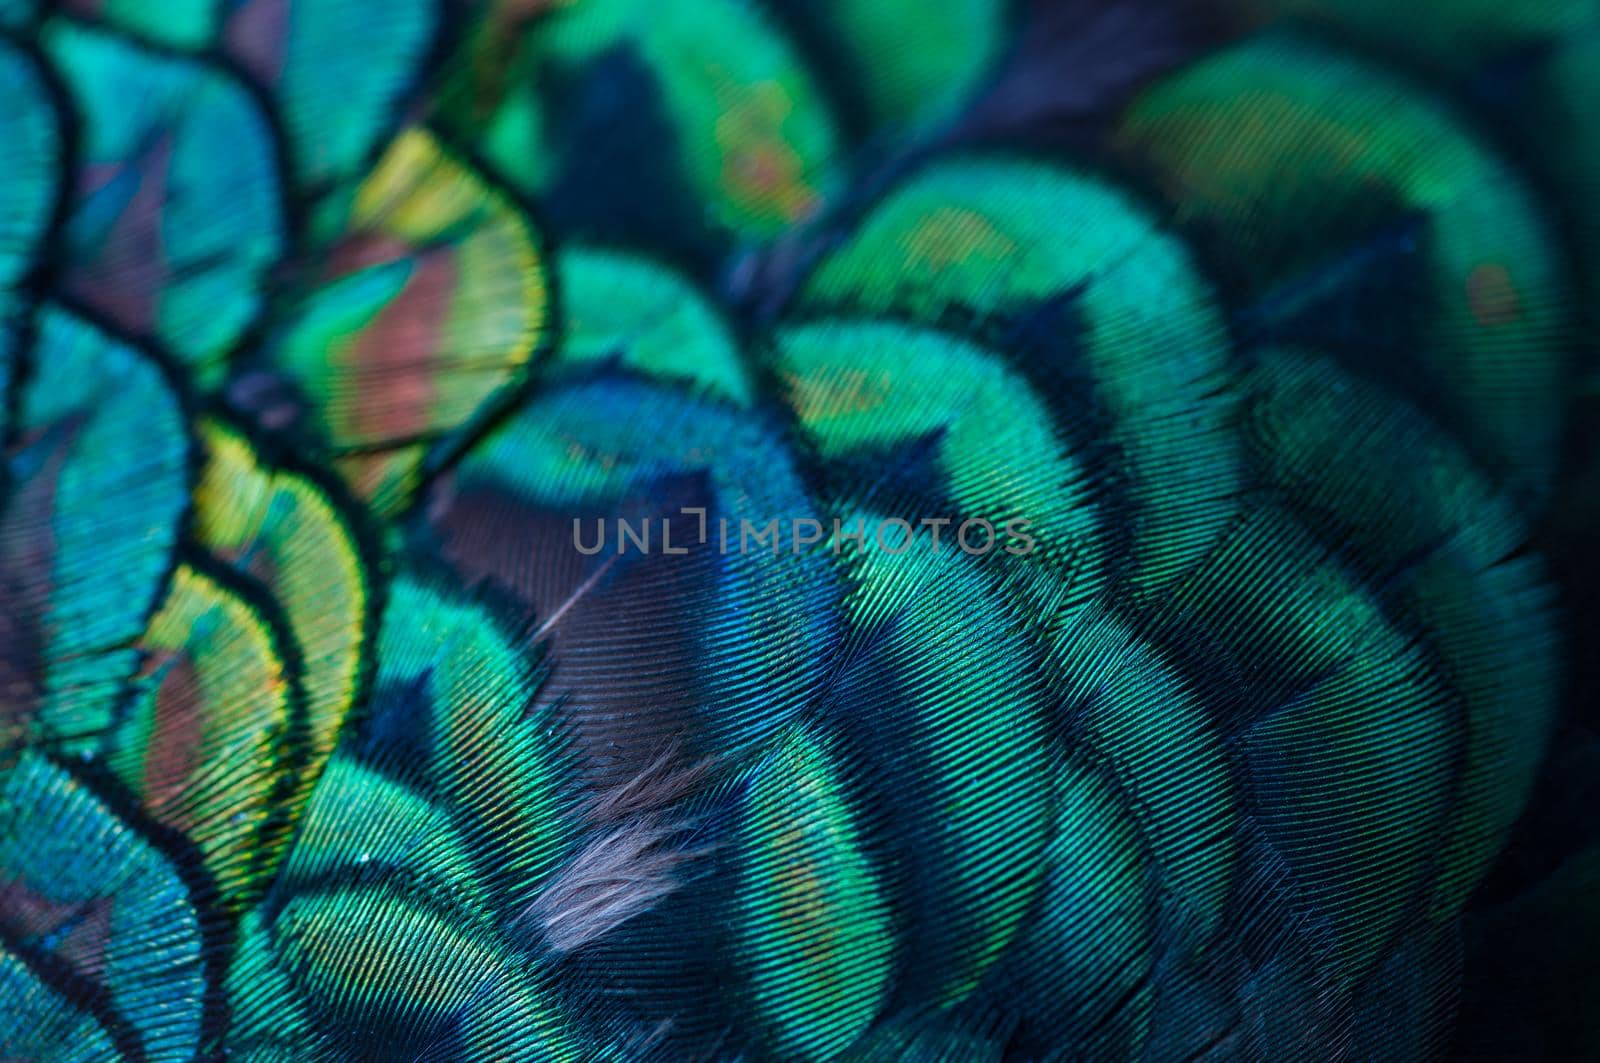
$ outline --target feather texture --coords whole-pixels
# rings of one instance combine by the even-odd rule
[[[1595,696],[1595,313],[1600,266],[1594,4],[1339,0],[1039,1],[375,0],[0,0],[0,977],[0,1058],[23,1060],[1066,1060],[1587,1058],[1595,1054]]]

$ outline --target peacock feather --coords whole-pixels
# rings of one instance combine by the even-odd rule
[[[1600,1052],[1600,676],[1593,637],[1600,624],[1600,331],[1600,6],[1591,0],[949,0],[0,0],[0,1057],[8,1060],[889,1061],[1594,1059]]]

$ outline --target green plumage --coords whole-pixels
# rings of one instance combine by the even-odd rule
[[[993,980],[999,993],[1016,994],[1026,1002],[1028,1036],[1060,1042],[1060,1030],[1075,1031],[1061,1047],[1083,1056],[1119,1056],[1137,1054],[1143,1046],[1154,993],[1149,980],[1160,950],[1152,859],[1125,799],[1118,794],[1109,778],[1086,761],[1059,771],[1053,841],[1045,853],[1046,879],[1032,920]]]
[[[393,586],[364,737],[348,739],[330,761],[307,808],[295,846],[272,890],[245,923],[250,931],[231,969],[228,987],[241,1016],[229,1048],[306,1054],[328,1037],[346,1044],[425,1042],[449,1029],[468,1052],[518,1056],[538,1045],[546,1059],[572,1058],[559,1002],[552,998],[526,910],[574,836],[573,803],[565,789],[570,772],[558,720],[523,717],[528,696],[540,680],[533,666],[483,609],[409,576]],[[276,985],[291,997],[300,1022],[286,1022],[277,997],[261,991]]]
[[[295,675],[298,660],[287,655],[288,632],[244,598],[244,588],[232,589],[202,571],[183,564],[173,574],[168,596],[151,619],[138,646],[144,666],[130,681],[115,722],[99,743],[106,766],[154,819],[184,833],[199,848],[201,861],[225,905],[238,906],[259,895],[275,869],[294,823],[287,814],[295,791],[306,789],[297,775],[305,766],[305,720]]]
[[[1582,298],[1600,279],[1593,3],[1224,0],[1218,4],[856,0],[238,0],[226,3],[0,2],[0,1059],[959,1061],[1586,1058],[1594,1054],[1597,764],[1593,657],[1594,313]]]
[[[796,520],[822,521],[775,426],[762,416],[725,405],[720,399],[618,371],[553,382],[466,454],[437,486],[429,504],[427,535],[464,581],[491,579],[511,589],[553,638],[552,694],[570,703],[592,772],[615,785],[670,749],[692,760],[711,755],[737,761],[754,754],[819,695],[825,670],[839,642],[838,584],[825,556],[793,547]],[[590,637],[614,647],[611,653],[592,657],[576,649]],[[697,625],[686,629],[671,624],[675,609],[697,609]],[[597,404],[610,411],[604,419],[592,415]]]
[[[1445,844],[1434,912],[1441,917],[1457,909],[1482,870],[1486,855],[1499,849],[1514,809],[1522,807],[1557,718],[1558,637],[1544,566],[1534,557],[1516,556],[1529,531],[1507,498],[1487,485],[1485,475],[1426,419],[1327,361],[1287,352],[1269,352],[1254,379],[1261,386],[1251,407],[1249,440],[1268,478],[1323,536],[1354,554],[1358,563],[1397,573],[1384,583],[1383,602],[1438,658],[1464,713],[1462,778]],[[1415,493],[1427,503],[1397,511],[1390,500]],[[1407,453],[1414,461],[1397,465],[1394,453]]]
[[[581,246],[568,247],[557,270],[562,278],[563,340],[553,359],[554,365],[612,363],[634,369],[646,375],[686,382],[742,407],[754,403],[752,374],[732,328],[717,309],[688,280],[669,267],[631,252]]]
[[[1069,170],[1027,160],[993,156],[945,159],[888,193],[838,251],[824,260],[805,287],[801,305],[853,316],[903,315],[949,330],[972,333],[1010,355],[1016,372],[1051,404],[1060,430],[1077,436],[1081,450],[1114,448],[1117,473],[1130,497],[1131,559],[1142,581],[1158,587],[1195,556],[1233,513],[1231,497],[1240,485],[1236,444],[1227,431],[1232,405],[1226,388],[1229,350],[1222,317],[1186,249],[1123,193]],[[1068,495],[1058,503],[1078,514],[1094,508]],[[982,420],[990,429],[1006,417],[992,410]],[[1019,420],[1041,426],[1049,420],[1036,414]],[[1011,447],[1019,457],[1037,448]]]
[[[511,83],[496,111],[472,127],[471,135],[498,173],[519,189],[560,204],[564,232],[623,240],[672,230],[668,245],[701,254],[727,248],[732,241],[765,241],[815,214],[840,185],[840,134],[825,95],[780,29],[758,8],[732,0],[616,0],[603,4],[573,4],[535,21],[516,60]],[[628,96],[612,98],[613,84],[628,87]],[[602,193],[611,187],[621,192],[607,204]]]
[[[110,723],[122,680],[138,666],[133,645],[158,601],[188,503],[191,445],[181,405],[171,383],[146,355],[65,310],[46,306],[40,310],[17,410],[18,447],[10,460],[10,493],[0,517],[0,565],[6,570],[9,623],[27,632],[10,652],[29,654],[17,663],[11,726],[53,750],[78,752]]]
[[[856,680],[836,714],[854,732],[880,784],[875,793],[899,870],[897,885],[912,927],[907,945],[904,1003],[956,1004],[967,998],[1016,936],[1042,881],[1050,815],[1049,778],[1053,753],[1047,738],[1049,693],[1025,632],[1026,615],[986,583],[982,562],[957,551],[910,543],[916,554],[863,553],[849,563],[850,595],[845,606],[861,648],[850,654],[847,675],[875,677],[871,684]],[[876,540],[881,516],[856,508],[846,518],[862,521]],[[977,638],[986,647],[981,661],[962,653],[966,638]]]
[[[45,71],[34,58],[9,42],[0,47],[0,92],[11,103],[0,116],[0,143],[4,206],[0,210],[0,308],[10,320],[15,316],[19,293],[44,242],[58,199],[64,193],[54,184],[54,175],[66,149],[62,119],[51,103]],[[0,366],[6,366],[8,383],[16,355],[9,349],[14,340],[9,336],[0,350]]]
[[[804,731],[797,730],[779,745],[771,762],[759,769],[750,789],[750,806],[742,824],[735,952],[748,975],[752,1013],[768,1028],[769,1051],[789,1058],[827,1059],[855,1041],[870,1025],[888,995],[894,972],[895,938],[890,904],[883,877],[865,850],[861,819],[837,756]]]
[[[41,33],[41,42],[67,88],[80,117],[81,133],[72,215],[65,234],[72,249],[64,287],[131,334],[155,338],[191,368],[203,386],[216,385],[225,356],[260,312],[266,271],[285,249],[285,233],[277,153],[267,121],[244,90],[224,72],[199,62],[164,55],[94,28],[54,21]]]
[[[64,768],[31,751],[8,768],[0,798],[0,865],[6,868],[7,903],[4,924],[4,998],[0,1002],[10,1052],[18,1053],[29,1040],[36,1051],[109,1049],[154,1060],[182,1060],[199,1050],[207,979],[200,918],[192,894],[171,863]],[[47,1032],[83,1040],[47,1041]],[[52,985],[45,985],[34,972],[49,970]]]
[[[777,335],[773,364],[798,427],[821,460],[839,470],[834,517],[853,529],[848,510],[871,505],[900,520],[939,519],[943,550],[960,549],[963,524],[970,518],[1001,526],[1014,519],[1027,521],[1037,545],[1026,564],[1048,566],[1058,577],[1086,590],[1100,583],[1107,562],[1105,500],[1097,495],[1090,461],[1052,424],[1046,405],[1020,374],[996,353],[944,333],[884,321],[804,324]],[[972,550],[1022,550],[1022,540],[995,545],[978,526],[969,534]]]
[[[1547,490],[1560,438],[1560,411],[1572,364],[1572,301],[1550,229],[1524,178],[1480,141],[1446,105],[1389,72],[1294,36],[1268,36],[1234,47],[1148,90],[1125,114],[1112,143],[1163,194],[1177,219],[1202,242],[1216,241],[1230,293],[1239,301],[1246,337],[1332,343],[1356,363],[1384,354],[1421,363],[1397,379],[1453,426],[1467,426],[1480,461],[1524,488]],[[1241,84],[1262,95],[1256,109],[1237,105]],[[1378,286],[1403,288],[1408,298],[1377,303]],[[1331,187],[1319,174],[1349,174]]]
[[[819,55],[835,64],[839,81],[857,96],[865,123],[900,130],[951,117],[993,71],[1006,48],[1016,11],[1008,0],[956,0],[938,5],[919,5],[902,0],[826,0],[817,4],[784,0],[777,5],[786,17],[793,19]]]

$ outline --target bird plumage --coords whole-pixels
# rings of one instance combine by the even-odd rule
[[[1600,106],[1586,80],[1600,25],[1595,4],[1321,0],[1111,1],[375,0],[0,1],[0,1055],[9,1059],[896,1060],[1586,1058],[1599,1050],[1592,947],[1600,944],[1594,679],[1594,288],[1600,273]]]

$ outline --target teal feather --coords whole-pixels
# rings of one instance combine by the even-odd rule
[[[1422,413],[1347,375],[1329,362],[1273,351],[1255,376],[1261,386],[1251,406],[1249,442],[1267,475],[1326,542],[1385,574],[1382,599],[1420,633],[1450,679],[1464,712],[1464,762],[1435,905],[1441,912],[1458,909],[1489,855],[1500,848],[1515,812],[1525,804],[1558,716],[1559,638],[1547,571],[1537,555],[1526,552],[1531,532],[1511,501]],[[1398,510],[1390,504],[1397,495],[1426,501]],[[1414,462],[1395,463],[1395,453],[1410,454]]]
[[[972,334],[1011,357],[1015,373],[1036,384],[1062,428],[1110,455],[1128,501],[1117,522],[1130,528],[1129,560],[1140,581],[1159,589],[1206,548],[1233,513],[1232,497],[1240,487],[1240,462],[1230,428],[1229,345],[1223,318],[1189,251],[1129,196],[1071,168],[997,154],[941,159],[887,193],[837,251],[822,260],[801,291],[801,311],[867,316],[904,315],[921,322]]]
[[[59,307],[42,308],[18,409],[19,448],[10,458],[10,492],[0,516],[0,562],[6,573],[8,612],[13,629],[12,699],[7,728],[61,751],[81,749],[109,725],[123,678],[135,670],[134,643],[162,593],[187,507],[191,476],[191,443],[182,403],[164,372],[143,353]]]
[[[274,103],[270,119],[280,125],[290,187],[282,190],[304,205],[323,205],[336,216],[344,186],[361,175],[374,153],[398,125],[406,106],[414,101],[428,57],[437,44],[446,18],[445,5],[436,0],[305,2],[298,0],[175,0],[156,7],[133,0],[64,0],[62,7],[74,16],[191,55],[218,55]]]
[[[418,577],[405,577],[394,585],[378,648],[379,659],[368,716],[333,757],[304,814],[299,836],[273,888],[245,924],[249,932],[228,976],[238,1020],[230,1037],[236,1051],[319,1052],[332,1043],[457,1051],[521,1057],[538,1045],[544,1059],[577,1058],[561,1003],[552,995],[535,937],[521,917],[576,835],[565,738],[550,709],[531,719],[523,715],[540,679],[520,640],[480,606]],[[280,992],[295,1002],[291,1013],[280,1010]]]
[[[13,1058],[27,1054],[29,1043],[48,1052],[64,1046],[86,1052],[95,1043],[150,1060],[191,1059],[200,1048],[207,982],[201,915],[189,887],[172,863],[64,768],[31,751],[7,769],[0,795],[0,872],[4,877],[6,900],[0,931],[5,973],[0,1044]],[[84,1037],[82,1042],[43,1043],[45,1028],[34,1024],[53,1024],[58,1032]],[[45,985],[33,971],[50,970],[55,985]]]
[[[909,923],[901,1000],[944,1007],[966,1000],[1017,937],[1046,876],[1052,805],[1050,779],[1059,754],[1049,739],[1051,696],[1029,628],[1028,608],[1008,601],[981,559],[919,541],[908,554],[865,551],[848,562],[850,593],[845,605],[857,644],[844,664],[844,691],[833,714],[850,730],[878,784],[878,811],[887,823],[883,844],[892,851],[900,906]],[[862,520],[875,538],[881,516],[855,509],[846,518]],[[970,653],[973,640],[984,647],[982,658]]]
[[[1215,934],[1226,917],[1238,872],[1239,832],[1244,816],[1227,742],[1216,732],[1206,703],[1161,646],[1113,616],[1084,613],[1052,642],[1053,661],[1060,672],[1066,710],[1074,720],[1074,735],[1086,751],[1114,775],[1137,821],[1151,860],[1161,868],[1161,881],[1175,931],[1174,945],[1194,954]]]
[[[795,522],[821,518],[776,427],[767,418],[667,384],[604,369],[548,386],[483,439],[440,481],[429,502],[426,526],[440,553],[467,582],[490,578],[510,589],[548,629],[552,653],[551,695],[565,701],[597,776],[619,783],[671,748],[691,762],[707,755],[740,760],[769,742],[818,695],[840,636],[839,588],[825,557],[793,547]],[[698,612],[694,629],[676,628],[670,617],[679,609]],[[582,649],[591,638],[610,648],[601,655]]]
[[[854,1043],[873,1022],[894,984],[896,943],[892,911],[884,877],[866,847],[859,799],[853,797],[839,757],[823,742],[799,729],[784,739],[752,781],[735,859],[742,873],[733,906],[738,918],[732,961],[749,973],[749,1009],[767,1029],[767,1051],[789,1058],[827,1059]]]
[[[132,334],[159,340],[191,368],[204,387],[218,382],[222,359],[261,313],[267,272],[286,248],[278,153],[270,128],[248,93],[225,71],[198,61],[169,56],[72,21],[51,21],[41,33],[42,44],[64,82],[79,113],[81,135],[67,238],[66,289]]]
[[[5,0],[0,5],[0,25],[10,29],[14,29],[24,26],[38,14],[38,5],[35,0]]]
[[[371,0],[307,3],[296,0],[250,0],[232,5],[218,35],[229,57],[268,91],[283,127],[296,192],[313,198],[358,177],[376,150],[399,123],[444,22],[443,4],[433,0],[376,3]],[[338,98],[340,106],[328,107],[329,98]]]
[[[1405,77],[1291,32],[1258,36],[1205,59],[1150,88],[1125,111],[1111,145],[1128,167],[1157,189],[1174,219],[1218,261],[1242,331],[1249,340],[1330,343],[1352,364],[1383,376],[1444,418],[1492,472],[1527,491],[1548,491],[1560,440],[1561,408],[1574,365],[1573,297],[1547,217],[1529,182],[1448,103]],[[1261,93],[1261,103],[1251,107],[1246,91]]]
[[[1594,1055],[1595,757],[1592,540],[1597,256],[1593,2],[1219,0],[1200,16],[1173,0],[818,0],[404,0],[0,1],[0,1057],[22,1059],[1031,1060],[1585,1058]]]
[[[610,361],[648,375],[688,382],[739,406],[750,406],[755,399],[751,372],[734,329],[720,310],[686,278],[671,267],[630,251],[579,245],[565,248],[559,268],[565,336],[553,359],[553,366]]]
[[[779,23],[766,10],[730,0],[610,0],[601,4],[559,5],[533,20],[511,63],[506,92],[463,130],[501,176],[515,186],[550,203],[561,232],[588,239],[634,242],[642,236],[703,262],[740,242],[769,240],[791,225],[815,216],[843,182],[839,127],[829,99]]]
[[[67,146],[61,117],[51,97],[46,71],[34,57],[8,42],[0,48],[0,92],[10,102],[0,122],[0,143],[5,145],[0,171],[4,173],[4,207],[0,219],[0,307],[8,334],[16,328],[20,289],[26,284],[38,258],[63,193],[57,178]]]
[[[1047,880],[1026,931],[1004,962],[994,989],[1022,1019],[1021,1038],[1067,1056],[1105,1058],[1135,1056],[1144,1048],[1154,995],[1153,968],[1161,949],[1155,866],[1129,799],[1118,791],[1110,775],[1085,761],[1059,771],[1052,842],[1046,852]]]

